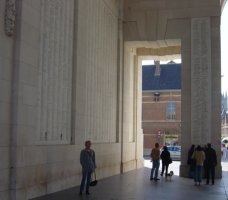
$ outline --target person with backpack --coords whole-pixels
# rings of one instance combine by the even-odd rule
[[[160,175],[163,176],[165,170],[165,177],[167,177],[169,164],[173,163],[172,162],[172,160],[170,156],[170,152],[168,150],[167,146],[165,146],[164,145],[163,150],[160,157],[162,161],[162,170]]]

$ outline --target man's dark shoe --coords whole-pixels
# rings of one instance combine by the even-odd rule
[[[157,181],[161,179],[155,178],[154,177],[154,181]]]
[[[153,178],[150,178],[150,180],[153,180]]]
[[[86,191],[86,195],[90,195],[90,192],[88,191]]]

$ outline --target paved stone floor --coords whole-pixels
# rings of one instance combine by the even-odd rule
[[[42,197],[33,200],[149,200],[153,199],[160,200],[198,200],[196,199],[205,200],[228,200],[228,171],[223,171],[223,179],[216,179],[215,185],[205,185],[205,180],[201,186],[194,186],[193,179],[182,178],[178,176],[174,175],[171,180],[166,180],[165,178],[161,178],[160,181],[155,182],[149,180],[150,168],[144,166],[144,168],[108,178],[99,181],[98,185],[90,188],[91,195],[88,196],[84,194],[81,196],[78,195],[79,188],[77,187],[66,190]],[[227,167],[228,163],[225,163],[225,167]]]

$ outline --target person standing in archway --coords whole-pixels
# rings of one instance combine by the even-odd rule
[[[195,150],[195,145],[193,145],[195,144],[191,145],[191,147],[188,152],[187,164],[189,165],[189,178],[194,178],[195,168],[195,161],[196,160],[192,159],[192,156]]]
[[[79,195],[80,194],[81,196],[84,189],[85,185],[86,182],[86,195],[88,195],[90,194],[89,189],[91,178],[91,176],[94,171],[96,167],[95,156],[95,151],[90,148],[92,143],[88,140],[86,141],[85,142],[85,147],[82,151],[81,149],[80,160],[80,161],[82,168],[82,177],[81,182]]]
[[[170,152],[168,150],[167,146],[165,146],[164,145],[163,150],[160,157],[161,157],[162,163],[162,169],[161,176],[163,176],[165,170],[165,177],[167,177],[169,164],[173,163],[172,162],[172,160],[170,156]]]
[[[206,158],[205,162],[206,178],[206,184],[209,184],[210,176],[211,176],[212,181],[212,185],[214,185],[215,172],[215,168],[217,164],[217,158],[216,151],[212,148],[210,143],[208,143],[207,146],[207,148],[205,152]]]
[[[160,164],[160,153],[159,144],[157,143],[155,143],[155,148],[152,149],[151,154],[152,163],[153,165],[151,171],[150,180],[152,180],[157,181],[161,179],[158,179],[158,172]]]
[[[205,154],[200,145],[198,145],[192,156],[192,159],[195,159],[196,164],[195,169],[195,176],[194,181],[195,179],[195,184],[196,186],[198,182],[199,187],[200,186],[202,179],[202,174],[203,166],[205,158]]]

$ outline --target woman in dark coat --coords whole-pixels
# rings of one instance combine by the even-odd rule
[[[191,147],[188,152],[188,156],[187,163],[189,166],[189,178],[194,178],[195,170],[195,168],[196,164],[194,159],[192,159],[192,156],[195,150],[195,145],[193,145],[195,144],[191,145]]]
[[[161,157],[162,163],[162,170],[161,175],[162,177],[165,170],[165,175],[166,177],[168,173],[168,169],[169,165],[172,161],[170,156],[170,152],[168,150],[167,146],[165,146],[164,145],[163,150],[160,157]]]

